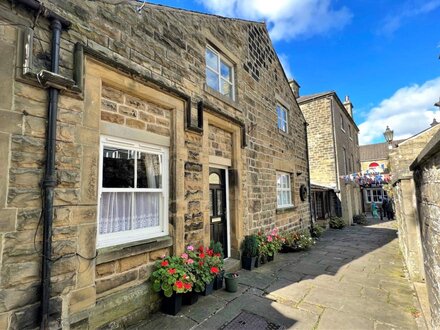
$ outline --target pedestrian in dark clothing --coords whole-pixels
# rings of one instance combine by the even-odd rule
[[[393,220],[394,218],[394,204],[393,199],[390,199],[387,203],[387,209],[386,207],[387,213],[387,217],[389,220]]]
[[[387,212],[387,206],[388,202],[387,198],[384,198],[382,204],[382,209],[384,213],[384,216],[386,216],[388,220],[389,220]]]

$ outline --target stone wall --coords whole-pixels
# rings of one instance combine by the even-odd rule
[[[396,218],[399,230],[399,243],[411,278],[416,281],[423,281],[425,277],[423,266],[423,259],[420,234],[421,228],[418,219],[419,217],[417,209],[415,192],[412,172],[410,166],[420,152],[437,131],[440,129],[440,126],[435,126],[399,144],[398,147],[392,150],[389,155],[389,162],[391,169],[393,185],[392,196],[394,200],[396,212]]]
[[[440,141],[440,133],[437,133],[419,155],[411,167],[414,171],[415,188],[421,234],[421,242],[423,250],[424,265],[432,318],[432,327],[435,329],[440,327]]]
[[[262,24],[222,18],[149,5],[139,14],[135,14],[133,4],[113,5],[95,2],[53,0],[44,2],[46,6],[72,21],[72,28],[61,35],[61,73],[72,79],[76,69],[73,54],[74,44],[80,42],[91,51],[83,57],[83,90],[81,94],[65,93],[60,97],[59,104],[56,165],[58,182],[55,192],[55,203],[52,258],[62,257],[52,263],[51,327],[91,328],[106,327],[127,327],[156,309],[159,301],[147,283],[154,260],[167,253],[180,254],[186,244],[209,244],[209,168],[212,159],[209,150],[222,153],[215,162],[229,160],[231,237],[232,256],[239,257],[240,243],[245,234],[278,226],[285,229],[309,226],[309,204],[299,200],[299,186],[307,182],[304,120],[267,36],[266,27]],[[21,47],[19,40],[25,28],[34,24],[34,15],[19,6],[12,8],[8,1],[0,0],[0,46],[4,57],[0,63],[1,95],[0,149],[3,157],[0,161],[0,172],[8,175],[0,177],[0,329],[31,328],[37,326],[39,309],[41,229],[38,225],[41,211],[41,183],[44,167],[47,94],[36,82],[21,77],[17,53]],[[96,235],[99,185],[99,140],[103,135],[142,141],[147,140],[168,147],[170,156],[169,236],[139,244],[99,249],[96,257]],[[234,63],[237,100],[231,101],[205,86],[205,47],[209,42]],[[49,47],[51,34],[47,20],[40,17],[35,23],[33,43],[33,62],[36,72],[49,65]],[[295,207],[279,213],[276,207],[276,170],[290,172],[293,178],[292,193]],[[202,101],[216,111],[204,114],[203,132],[186,131],[185,116],[186,99],[181,94],[190,95],[192,116],[197,113],[197,102]],[[288,111],[289,135],[277,131],[276,103],[282,103]],[[245,148],[240,125],[244,126],[247,144]],[[218,130],[210,141],[210,127]]]

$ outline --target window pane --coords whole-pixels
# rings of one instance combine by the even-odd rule
[[[228,65],[222,61],[221,60],[220,69],[221,67],[220,73],[223,78],[230,82],[232,82],[232,68]]]
[[[216,72],[220,71],[218,69],[218,56],[214,52],[207,48],[206,51],[206,65],[211,68],[215,70]]]
[[[210,216],[213,216],[213,200],[214,190],[210,190]]]
[[[281,206],[282,201],[281,198],[281,193],[279,190],[277,193],[277,205],[280,206]]]
[[[134,156],[135,152],[131,150],[121,149],[120,148],[104,147],[103,168],[103,187],[108,188],[134,188]]]
[[[139,192],[134,194],[135,196],[135,213],[133,219],[133,229],[138,229],[143,228],[154,227],[159,226],[160,212],[160,205],[161,193]]]
[[[221,79],[221,88],[220,92],[227,97],[232,99],[232,85],[228,82],[223,79]]]
[[[281,188],[281,177],[282,179],[281,175],[278,174],[277,177],[277,189]]]
[[[139,152],[137,162],[137,188],[162,188],[161,157],[160,155],[146,153],[144,152]]]
[[[101,197],[100,204],[99,234],[105,234],[129,230],[131,230],[131,224],[132,202],[133,193],[119,192],[103,192]]]
[[[221,192],[221,191],[218,190],[217,193],[217,215],[223,215],[223,196]]]
[[[207,68],[206,71],[206,79],[207,85],[215,90],[219,91],[219,81],[218,74]]]

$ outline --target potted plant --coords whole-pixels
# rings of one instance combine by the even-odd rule
[[[281,250],[282,244],[282,238],[279,234],[278,232],[278,228],[275,227],[275,228],[270,231],[266,236],[266,240],[267,248],[268,252],[267,259],[269,262],[274,260],[275,256],[275,254]]]
[[[175,256],[169,256],[157,261],[156,260],[155,269],[151,276],[153,290],[157,292],[162,292],[164,297],[162,301],[162,311],[167,314],[175,315],[180,311],[182,303],[182,294],[188,292],[192,291],[194,280],[193,274],[189,274],[182,258]]]
[[[251,270],[254,268],[255,264],[256,256],[257,258],[258,248],[257,237],[254,235],[247,235],[244,240],[243,242],[242,249],[243,253],[242,258],[242,268],[246,269],[247,270]]]
[[[224,266],[224,257],[222,243],[218,242],[211,241],[209,250],[208,251],[208,255],[209,255],[214,258],[213,259],[211,263],[212,263],[212,266],[216,266],[219,270],[219,272],[216,276],[214,280],[214,290],[218,290],[222,288],[223,286],[223,280],[225,272],[223,268]]]
[[[238,281],[238,277],[239,277],[238,273],[227,273],[224,275],[225,281],[225,283],[226,291],[231,292],[235,292],[237,291]]]
[[[205,249],[202,245],[195,251],[193,246],[187,246],[187,252],[188,258],[192,260],[192,261],[189,267],[190,272],[194,275],[194,290],[204,295],[208,295],[212,293],[214,283],[214,279],[219,272],[218,264],[219,262],[219,256],[214,256],[210,249]]]

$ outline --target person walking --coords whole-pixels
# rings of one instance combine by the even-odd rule
[[[386,197],[383,200],[382,205],[382,209],[385,217],[386,215],[387,219],[388,220],[389,220],[387,211],[388,201]]]
[[[373,218],[378,218],[378,208],[375,202],[372,202],[371,207],[372,214]]]

